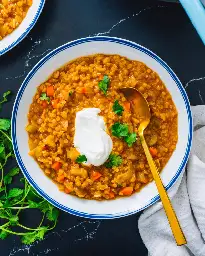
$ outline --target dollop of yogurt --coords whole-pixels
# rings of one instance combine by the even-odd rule
[[[86,164],[91,164],[95,166],[99,166],[105,163],[109,156],[112,150],[113,146],[112,141],[110,137],[106,132],[106,128],[105,123],[103,117],[98,115],[102,111],[97,108],[86,108],[76,113],[75,126],[74,146],[78,150],[81,155],[85,155],[87,159]]]

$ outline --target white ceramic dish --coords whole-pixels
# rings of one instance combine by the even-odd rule
[[[129,197],[108,201],[100,201],[86,200],[71,196],[59,191],[56,185],[48,178],[44,174],[32,157],[29,156],[28,137],[25,127],[27,123],[27,114],[37,87],[48,78],[51,73],[68,62],[78,57],[97,53],[118,54],[126,57],[144,62],[149,67],[158,73],[171,94],[179,114],[178,134],[179,138],[176,149],[161,175],[164,184],[168,190],[175,182],[181,173],[187,161],[191,147],[192,135],[192,120],[189,102],[186,94],[179,80],[170,67],[151,51],[135,43],[123,39],[108,37],[94,37],[81,39],[68,43],[54,50],[45,57],[33,68],[24,81],[17,95],[13,110],[12,121],[12,136],[15,154],[19,165],[24,175],[30,183],[37,191],[41,195],[51,203],[61,209],[72,214],[89,218],[112,218],[123,217],[140,211],[151,205],[157,201],[159,197],[155,184],[152,182],[141,190],[140,193],[136,193]]]
[[[0,41],[0,56],[2,55],[14,47],[25,38],[25,37],[30,31],[33,27],[38,19],[43,8],[45,1],[46,0],[33,0],[33,4],[32,5],[29,9],[26,16],[22,22],[19,26],[19,27],[15,29],[12,33],[7,36]]]

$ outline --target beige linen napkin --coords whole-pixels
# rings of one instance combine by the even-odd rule
[[[141,236],[150,256],[187,256],[191,255],[198,256],[205,256],[205,106],[196,106],[192,108],[194,128],[193,145],[187,167],[187,171],[184,173],[170,190],[169,195],[187,240],[187,245],[181,246],[177,246],[171,232],[168,221],[162,208],[161,201],[155,204],[143,212],[139,219],[138,225]]]

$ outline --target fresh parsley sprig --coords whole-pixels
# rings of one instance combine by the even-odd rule
[[[109,158],[108,159],[105,163],[105,165],[104,163],[105,167],[109,168],[116,167],[122,164],[122,160],[121,156],[114,154],[110,154]]]
[[[135,141],[136,143],[137,137],[136,133],[130,133],[128,127],[128,126],[129,125],[118,122],[116,122],[116,123],[112,125],[111,129],[112,135],[119,138],[123,138],[124,140],[128,145],[130,147],[132,146]]]
[[[26,244],[30,244],[38,240],[42,240],[47,232],[55,227],[58,219],[59,211],[40,196],[34,190],[22,176],[18,167],[15,167],[9,170],[8,171],[6,167],[14,156],[12,146],[12,142],[10,133],[10,129],[11,123],[9,119],[5,119],[1,118],[0,121],[0,218],[1,222],[0,229],[0,239],[4,239],[10,235],[20,236],[22,243]],[[36,228],[31,228],[26,226],[21,223],[21,218],[22,212],[27,209],[34,209],[34,208],[39,210],[42,214],[42,218],[39,224]],[[7,101],[7,96],[11,93],[9,91],[5,93],[4,92],[2,101],[0,101],[0,109],[3,103]],[[16,181],[20,180],[22,184],[23,182],[23,187],[16,186]],[[16,231],[16,227],[18,227],[18,232]]]
[[[116,100],[115,101],[112,108],[113,112],[118,115],[121,116],[124,110],[123,106],[119,104],[119,102],[120,101]]]
[[[77,163],[82,163],[87,161],[87,159],[85,155],[79,155],[76,160]]]
[[[50,97],[48,97],[46,93],[42,93],[40,99],[40,100],[44,100],[50,102]]]
[[[108,76],[106,75],[105,74],[103,78],[98,84],[99,88],[106,96],[110,82],[110,80]]]

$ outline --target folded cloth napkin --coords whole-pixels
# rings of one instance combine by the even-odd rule
[[[187,240],[187,244],[182,246],[177,246],[174,239],[161,202],[155,204],[144,211],[140,217],[138,223],[139,231],[143,241],[147,248],[149,256],[187,256],[191,255],[198,256],[205,256],[205,106],[194,106],[192,110],[194,126],[194,132],[192,149],[188,163],[186,172],[183,173],[173,187],[169,191],[169,196],[177,215],[183,231]]]

